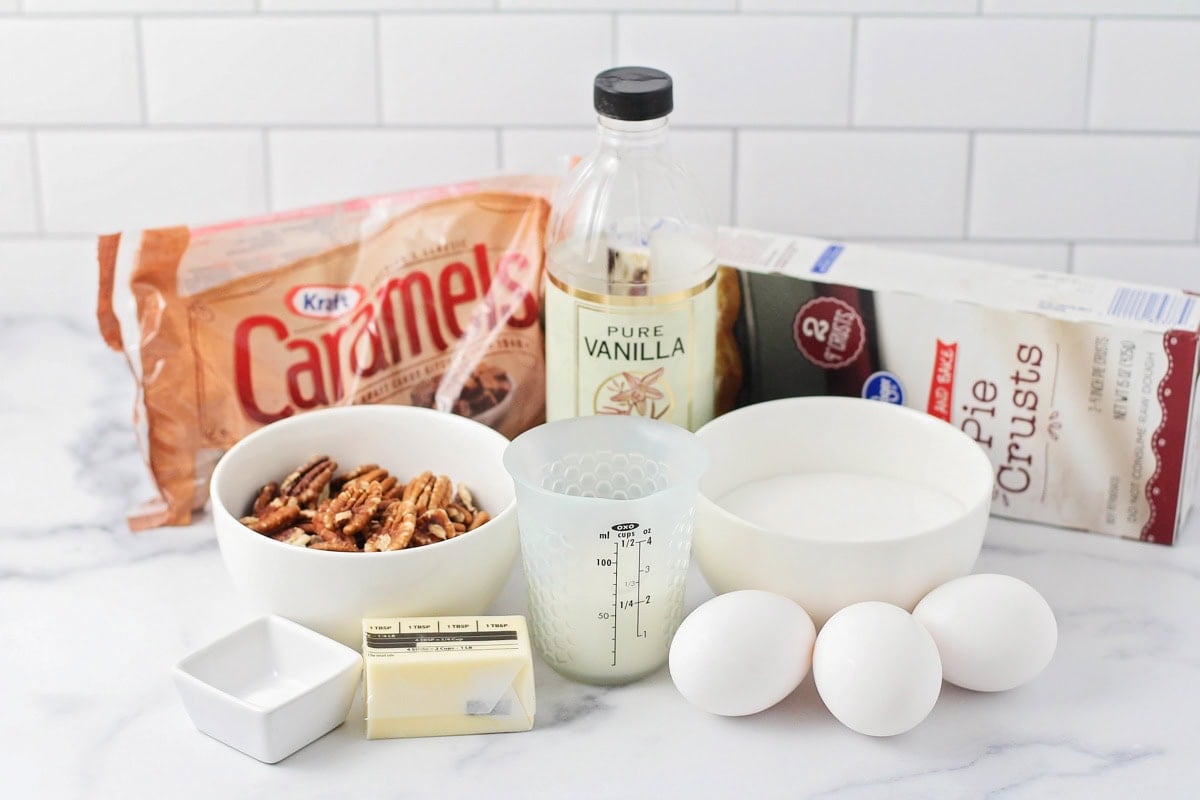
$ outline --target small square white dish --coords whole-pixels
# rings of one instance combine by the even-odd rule
[[[347,716],[361,678],[362,654],[283,617],[272,615],[261,617],[187,656],[174,669],[175,684],[187,711],[198,730],[265,763],[278,762],[342,724]]]

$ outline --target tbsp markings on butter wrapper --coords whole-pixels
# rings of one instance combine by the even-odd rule
[[[526,731],[534,726],[535,694],[531,652],[525,618],[518,616],[466,616],[462,617],[381,618],[363,619],[364,699],[367,739]]]

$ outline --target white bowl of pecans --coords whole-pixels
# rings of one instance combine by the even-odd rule
[[[256,609],[286,617],[355,648],[360,646],[363,617],[478,614],[484,612],[507,583],[519,545],[512,484],[500,461],[509,440],[489,427],[459,416],[414,407],[363,405],[314,411],[270,424],[234,445],[219,461],[211,480],[213,517],[222,556],[234,583]]]

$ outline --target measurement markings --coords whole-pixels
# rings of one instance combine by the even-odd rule
[[[620,543],[618,539],[614,544],[614,557],[613,561],[614,565],[613,580],[613,610],[612,614],[613,620],[612,630],[613,640],[613,659],[612,666],[615,667],[617,663],[617,623],[618,601],[619,556],[619,549]]]
[[[640,586],[641,584],[642,566],[641,561],[641,548],[644,540],[637,540],[638,551],[637,572],[637,592],[635,601],[636,605],[636,617],[635,636],[639,638],[644,638],[646,633],[641,629],[640,619],[640,608],[642,595]]]

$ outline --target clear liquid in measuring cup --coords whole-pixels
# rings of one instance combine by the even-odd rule
[[[694,493],[670,491],[670,465],[638,454],[602,450],[571,454],[543,466],[539,487],[563,498],[580,498],[567,515],[544,513],[532,524],[522,517],[522,545],[536,646],[544,659],[559,672],[573,679],[599,684],[627,683],[649,674],[664,664],[672,635],[680,623],[691,538]]]

